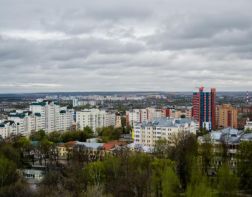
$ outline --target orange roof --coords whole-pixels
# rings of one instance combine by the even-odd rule
[[[65,145],[66,146],[70,147],[69,146],[71,147],[75,145],[76,143],[76,141],[68,141],[70,142],[66,142]]]
[[[119,146],[127,144],[126,143],[121,141],[115,140],[111,141],[110,141],[104,144],[103,147],[105,150],[109,150],[114,148],[115,146]]]

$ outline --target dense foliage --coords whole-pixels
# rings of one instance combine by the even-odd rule
[[[92,136],[90,128],[85,128],[84,131],[68,132],[62,134],[55,132],[48,135],[42,131],[35,133],[28,139],[24,137],[16,137],[0,143],[0,196],[42,196],[87,196],[113,196],[126,197],[130,196],[145,197],[154,196],[158,197],[175,196],[201,197],[216,196],[241,196],[244,194],[251,194],[252,182],[252,142],[243,142],[240,146],[236,157],[237,165],[235,168],[230,163],[234,158],[229,155],[224,146],[219,146],[222,148],[220,152],[216,152],[209,139],[205,139],[206,144],[197,144],[196,136],[183,133],[178,135],[174,135],[170,141],[163,140],[157,141],[153,154],[149,154],[138,152],[133,152],[126,148],[121,148],[114,150],[112,154],[107,154],[102,159],[88,160],[85,151],[78,151],[66,162],[61,162],[57,156],[56,143],[63,141],[80,140],[85,140]],[[46,166],[46,175],[43,180],[38,186],[36,190],[32,189],[28,183],[21,176],[20,171],[25,168],[29,168],[33,163],[38,163]],[[117,132],[121,134],[121,130],[104,128],[100,130],[99,134],[103,141],[105,141],[118,138]]]

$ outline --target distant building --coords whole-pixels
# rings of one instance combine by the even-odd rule
[[[18,133],[19,127],[14,121],[5,121],[1,123],[0,124],[0,136],[4,139],[12,135],[16,135]]]
[[[68,141],[70,142],[60,144],[57,146],[58,156],[61,158],[65,158],[69,157],[69,156],[72,152],[73,151],[73,147],[76,145],[76,141]]]
[[[129,126],[134,126],[134,124],[139,123],[146,121],[150,121],[156,118],[161,118],[163,115],[163,111],[160,109],[151,108],[149,107],[150,108],[140,109],[134,109],[130,111],[126,111],[126,124]]]
[[[121,118],[121,117],[120,113],[116,113],[115,116],[115,128],[119,128],[122,127]]]
[[[76,112],[76,123],[78,128],[81,129],[82,129],[87,126],[91,128],[92,128],[93,131],[96,132],[96,129],[99,128],[110,126],[115,126],[115,113],[110,113],[103,110],[95,109],[84,109],[84,110]]]
[[[74,107],[78,106],[78,99],[72,99],[72,103],[73,107]]]
[[[217,127],[220,128],[225,128],[229,127],[236,128],[238,127],[237,122],[238,110],[236,108],[229,104],[225,104],[221,105],[218,105],[216,108],[216,119]]]
[[[251,121],[248,119],[247,118],[246,125],[244,127],[245,132],[247,130],[252,130],[252,121]]]
[[[191,118],[192,116],[192,107],[188,107],[183,109],[167,108],[163,108],[162,111],[162,117],[178,118],[184,117],[185,118]]]
[[[145,121],[142,123],[135,124],[134,128],[134,132],[133,136],[134,140],[134,144],[140,144],[144,146],[148,146],[153,147],[158,140],[163,139],[170,141],[174,134],[178,134],[180,132],[184,132],[196,134],[196,130],[197,131],[199,126],[198,123],[190,119],[182,118],[184,119],[163,118],[159,118],[152,121]]]
[[[42,130],[42,122],[41,115],[39,114],[34,114],[30,111],[21,111],[19,110],[15,112],[11,112],[8,117],[8,120],[13,121],[19,125],[19,128],[18,132],[19,134],[27,136],[31,134],[31,132],[40,130],[41,128]]]
[[[202,136],[198,137],[198,141],[200,145],[205,143],[209,143],[210,142],[213,146],[213,153],[218,153],[213,156],[212,166],[213,165],[210,171],[212,171],[216,173],[216,167],[221,166],[223,162],[223,160],[219,155],[223,150],[223,144],[226,148],[226,153],[229,158],[228,163],[230,167],[230,168],[235,170],[237,165],[237,159],[236,155],[238,152],[240,143],[243,141],[252,141],[252,137],[251,133],[247,134],[246,134],[242,131],[232,128],[227,128],[220,130],[216,131],[212,131],[205,136]]]
[[[22,172],[23,177],[25,178],[28,183],[34,183],[32,184],[40,183],[43,179],[45,175],[45,171],[44,170],[32,169],[23,169]]]
[[[200,92],[194,92],[193,95],[192,105],[193,105],[192,113],[192,117],[199,122],[200,129],[201,128],[207,127],[204,125],[210,125],[210,130],[215,128],[216,126],[216,106],[215,102],[216,98],[216,91],[214,87],[213,89],[212,87],[211,92],[204,92],[204,88],[200,86],[199,91]]]
[[[73,111],[68,109],[65,107],[60,107],[59,104],[53,101],[41,100],[37,100],[37,102],[33,102],[30,106],[30,111],[41,118],[41,128],[45,130],[46,132],[59,131],[63,131],[70,130],[71,127],[73,122]]]

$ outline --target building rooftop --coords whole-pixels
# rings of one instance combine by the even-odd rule
[[[150,126],[157,127],[174,127],[183,126],[187,124],[197,124],[192,119],[186,118],[178,118],[180,119],[172,118],[156,118],[158,119],[154,119],[151,121],[145,121],[142,123],[137,123],[136,126],[146,127]]]
[[[252,139],[252,133],[245,134],[244,132],[233,128],[227,128],[217,131],[213,131],[208,134],[207,134],[214,143],[219,143],[223,142],[229,144],[239,144],[241,140],[242,141],[251,141]],[[197,139],[201,142],[204,142],[204,137],[200,137]]]
[[[86,142],[82,142],[76,141],[76,145],[75,143],[76,146],[81,146],[89,149],[93,149],[96,150],[100,148],[104,148],[103,147],[104,144],[102,143],[90,142],[92,143]]]
[[[110,141],[104,144],[103,147],[105,150],[110,150],[118,146],[122,146],[127,144],[126,143],[121,141],[115,140],[111,141]]]
[[[243,135],[242,134],[241,141],[252,141],[252,133],[247,133]]]

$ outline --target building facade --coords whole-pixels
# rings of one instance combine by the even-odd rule
[[[0,136],[4,139],[12,135],[16,135],[18,133],[19,129],[18,124],[13,121],[5,121],[1,123],[0,124]]]
[[[10,121],[14,121],[18,126],[19,127],[18,132],[19,133],[25,136],[29,136],[33,131],[37,131],[41,129],[43,129],[42,124],[41,116],[38,114],[34,114],[30,111],[22,111],[18,110],[15,112],[11,112],[8,117],[9,122]]]
[[[76,112],[76,120],[77,128],[82,129],[87,126],[91,128],[95,132],[97,128],[100,128],[110,126],[115,126],[115,113],[111,113],[104,111],[106,110],[92,109],[84,109],[84,110]]]
[[[216,119],[217,127],[220,128],[229,128],[227,127],[237,128],[238,126],[238,110],[236,108],[229,104],[224,104],[222,105],[218,105],[216,108]]]
[[[171,142],[172,143],[171,141],[174,136],[180,132],[183,132],[196,134],[197,131],[199,127],[198,123],[190,119],[185,118],[181,119],[167,118],[159,118],[152,121],[146,121],[142,123],[135,124],[134,129],[133,137],[134,139],[134,144],[138,144],[140,145],[152,147],[155,146],[156,141],[160,140],[161,139],[165,139]]]
[[[204,128],[208,127],[209,130],[217,128],[216,127],[216,106],[215,102],[216,98],[216,89],[214,88],[211,89],[211,92],[204,92],[204,88],[200,86],[199,91],[200,92],[195,92],[193,93],[192,104],[193,105],[192,112],[192,117],[199,122],[199,124],[200,128]]]
[[[121,116],[121,114],[117,112],[116,114],[115,112],[115,128],[118,128],[122,127]]]
[[[33,102],[30,106],[30,111],[41,119],[41,128],[45,130],[46,132],[59,131],[65,131],[70,129],[73,123],[73,118],[72,113],[73,115],[73,110],[71,109],[67,109],[66,107],[62,107],[57,103],[53,101],[41,100],[37,100],[37,102]]]
[[[182,109],[168,108],[166,108],[162,109],[162,117],[178,118],[184,117],[185,118],[191,118],[192,116],[192,107],[186,107]]]
[[[163,113],[162,109],[158,109],[149,107],[150,108],[140,109],[134,109],[130,111],[126,111],[126,123],[127,125],[132,127],[137,123],[141,123],[145,121],[150,121],[154,119],[163,117]]]

